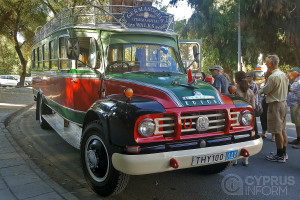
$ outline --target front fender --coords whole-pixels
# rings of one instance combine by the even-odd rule
[[[133,146],[137,144],[134,139],[134,131],[135,123],[138,118],[143,115],[157,113],[165,113],[165,110],[163,106],[157,102],[151,99],[140,97],[133,97],[129,100],[121,95],[111,95],[107,99],[98,101],[93,104],[88,112],[84,123],[86,124],[93,119],[98,118],[101,122],[103,124],[103,128],[107,135],[112,145],[121,146]]]

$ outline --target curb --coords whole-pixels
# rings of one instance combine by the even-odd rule
[[[20,114],[26,111],[36,103],[34,103],[27,105],[27,106],[20,109],[8,115],[4,121],[5,129],[8,125],[17,114]]]
[[[24,161],[27,166],[46,184],[55,192],[61,197],[64,199],[73,200],[78,200],[78,198],[69,192],[61,186],[54,181],[37,166],[22,149],[13,138],[12,134],[8,128],[7,128],[9,124],[13,119],[16,115],[21,114],[25,112],[32,107],[35,103],[32,103],[10,114],[5,118],[4,123],[5,128],[9,134],[6,134],[6,137],[12,146]]]

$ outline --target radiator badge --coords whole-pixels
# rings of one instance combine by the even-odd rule
[[[197,131],[204,131],[208,130],[209,124],[209,120],[207,116],[199,116],[198,120],[197,118],[196,127]]]
[[[215,98],[214,96],[204,95],[200,92],[199,91],[195,91],[194,94],[194,96],[190,96],[182,97],[183,100],[202,100],[215,99]]]
[[[186,105],[189,106],[201,105],[213,104],[217,104],[217,101],[216,101],[214,96],[204,95],[200,92],[196,91],[194,92],[194,96],[190,96],[182,97],[182,98],[185,102]],[[197,101],[198,100],[200,101]]]

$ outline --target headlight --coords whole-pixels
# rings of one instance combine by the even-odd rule
[[[252,112],[251,112],[248,110],[241,112],[240,118],[239,120],[241,125],[248,126],[252,121],[253,120],[253,116]]]
[[[138,132],[144,137],[148,137],[152,135],[155,131],[156,125],[155,127],[155,122],[151,119],[147,118],[147,119],[142,120],[138,126]]]

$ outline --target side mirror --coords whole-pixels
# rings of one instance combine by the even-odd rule
[[[97,64],[97,42],[95,38],[90,38],[89,54],[88,60],[88,64],[91,68],[95,68]]]
[[[198,49],[197,46],[193,46],[193,53],[195,62],[199,63],[200,62]]]
[[[68,59],[74,60],[78,60],[80,51],[79,44],[79,42],[77,38],[69,38],[67,42],[67,55]]]

